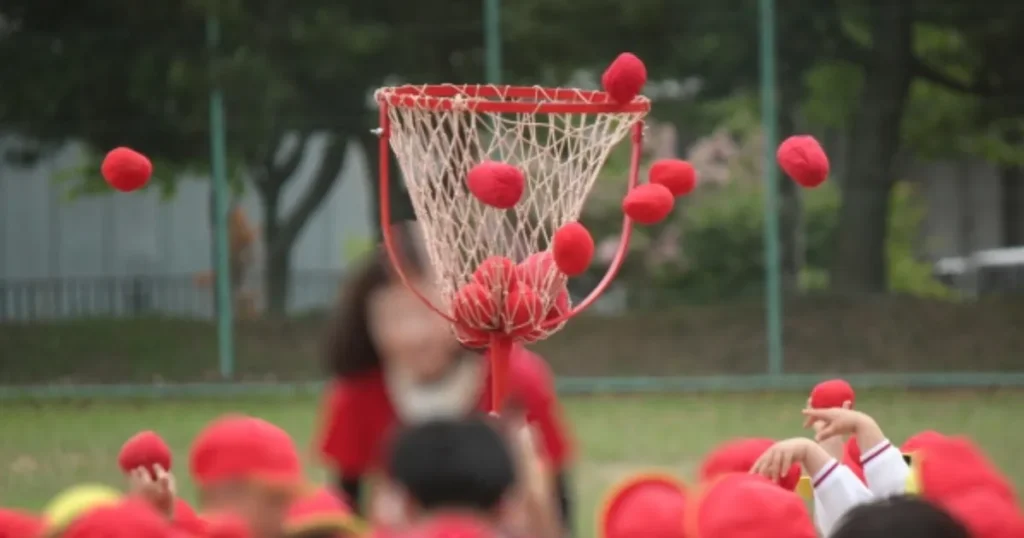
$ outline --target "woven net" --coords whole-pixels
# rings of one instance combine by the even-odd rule
[[[436,275],[442,304],[436,306],[458,318],[470,318],[469,327],[485,331],[499,330],[530,341],[545,337],[559,328],[543,326],[569,310],[564,277],[549,260],[552,236],[562,224],[577,220],[602,167],[612,150],[646,114],[646,106],[641,111],[581,112],[586,106],[578,106],[574,112],[545,112],[546,104],[572,104],[587,105],[608,103],[604,93],[579,90],[446,85],[438,86],[383,88],[376,92],[377,101],[388,104],[389,136],[425,240],[427,254]],[[499,161],[519,167],[526,175],[526,191],[513,209],[501,210],[483,204],[467,190],[466,178],[470,170],[482,161]],[[460,312],[456,312],[457,294],[486,260],[491,264],[496,256],[519,263],[515,272],[497,262],[491,265],[487,298],[469,297]],[[519,106],[516,112],[485,111],[481,103],[536,103],[536,109]],[[533,293],[513,293],[517,282],[527,281]],[[456,334],[465,342],[473,337],[457,330]]]

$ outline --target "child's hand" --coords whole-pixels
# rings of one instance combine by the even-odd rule
[[[816,409],[808,408],[803,410],[805,418],[804,428],[813,427],[815,431],[815,439],[820,442],[837,436],[854,435],[867,424],[873,422],[871,418],[863,413],[845,408]]]
[[[132,494],[144,499],[150,503],[158,512],[169,518],[173,517],[176,494],[176,487],[173,475],[156,463],[153,467],[153,475],[146,467],[140,467],[131,471],[129,475],[129,481]]]
[[[777,482],[783,477],[788,474],[793,464],[803,464],[810,450],[817,447],[814,442],[806,438],[798,437],[777,442],[762,454],[749,471],[754,474],[759,474],[773,481]]]

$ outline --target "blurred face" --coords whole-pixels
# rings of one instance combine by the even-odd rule
[[[253,538],[278,538],[282,537],[285,517],[294,497],[292,492],[280,489],[249,484],[233,483],[212,488],[204,497],[203,510],[230,512],[242,518],[249,526],[253,534]]]
[[[398,281],[378,290],[372,295],[367,306],[367,313],[371,336],[385,366],[389,368],[398,368],[418,379],[429,380],[441,375],[456,358],[456,352],[459,348],[456,340],[449,330],[447,321],[428,307],[412,292]],[[436,288],[424,279],[414,279],[409,282],[435,304],[439,302]]]

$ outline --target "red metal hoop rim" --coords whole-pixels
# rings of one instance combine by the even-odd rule
[[[464,110],[475,112],[539,114],[580,114],[645,113],[651,109],[650,99],[638,95],[630,103],[620,104],[613,101],[607,93],[601,91],[566,88],[548,88],[537,86],[483,85],[465,85],[443,84],[439,85],[408,85],[380,88],[375,93],[376,102],[398,108],[438,111]]]

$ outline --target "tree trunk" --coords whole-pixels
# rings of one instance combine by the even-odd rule
[[[268,312],[275,315],[282,315],[286,313],[291,281],[291,253],[294,242],[289,243],[279,243],[276,249],[267,249],[265,284]]]
[[[875,9],[871,21],[873,47],[866,56],[864,64],[864,81],[858,106],[854,113],[847,167],[841,185],[842,201],[840,210],[836,254],[831,273],[831,285],[834,290],[847,293],[858,292],[863,293],[884,292],[887,288],[888,263],[885,245],[889,215],[890,193],[894,183],[893,164],[899,148],[901,119],[908,95],[912,74],[912,17],[909,1],[893,1],[887,9]]]
[[[334,186],[343,164],[347,139],[339,134],[326,144],[314,178],[292,210],[286,215],[281,215],[280,198],[284,184],[292,179],[295,167],[271,163],[271,169],[259,191],[264,208],[265,268],[265,284],[267,312],[279,316],[286,313],[291,279],[291,255],[294,246],[304,227]],[[299,156],[296,162],[300,161],[305,144],[298,149]]]

